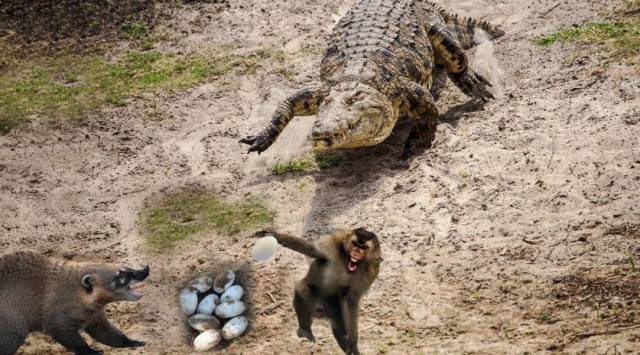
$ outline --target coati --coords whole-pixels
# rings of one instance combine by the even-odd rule
[[[132,289],[132,285],[147,278],[149,271],[148,265],[139,270],[110,264],[90,263],[80,263],[54,260],[35,252],[27,251],[19,251],[0,256],[0,355],[14,354],[30,332],[39,331],[45,333],[74,353],[86,355],[102,353],[91,348],[85,341],[78,331],[83,330],[100,343],[114,347],[142,347],[144,342],[130,339],[107,320],[103,308],[111,302],[140,300],[142,294]]]
[[[313,313],[318,305],[331,320],[333,334],[340,347],[346,354],[353,355],[359,354],[357,343],[358,337],[358,323],[359,301],[377,277],[381,260],[381,252],[379,240],[375,234],[362,228],[352,230],[339,230],[313,243],[307,240],[269,230],[258,231],[255,236],[273,235],[281,245],[301,253],[314,259],[306,276],[296,284],[293,303],[299,325],[297,335],[315,342],[311,328]]]

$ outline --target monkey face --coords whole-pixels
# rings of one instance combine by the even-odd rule
[[[143,296],[139,291],[132,289],[132,286],[139,282],[143,281],[149,276],[149,265],[137,270],[126,267],[122,268],[116,268],[112,267],[99,269],[85,274],[82,278],[82,284],[88,292],[96,292],[101,293],[100,297],[110,302],[125,301],[137,301]]]
[[[380,252],[379,243],[376,235],[360,227],[359,229],[353,230],[353,234],[347,240],[345,247],[349,257],[346,267],[349,272],[355,272],[358,268],[363,260],[371,260],[380,258]]]

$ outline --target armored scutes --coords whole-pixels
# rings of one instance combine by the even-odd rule
[[[497,27],[486,22],[450,14],[427,0],[361,0],[339,22],[334,29],[321,63],[321,86],[316,89],[303,89],[281,103],[268,126],[257,135],[244,138],[240,142],[250,145],[249,152],[255,151],[259,153],[269,148],[293,116],[318,115],[311,137],[315,149],[355,148],[376,145],[387,138],[400,118],[411,118],[416,122],[405,145],[406,153],[418,147],[429,147],[435,135],[438,113],[434,102],[443,88],[447,77],[467,95],[484,102],[493,97],[488,88],[492,84],[469,68],[464,50],[473,47],[475,30],[482,29],[493,39],[501,36],[505,33]]]

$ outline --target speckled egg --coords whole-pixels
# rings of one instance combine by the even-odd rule
[[[224,325],[221,332],[222,338],[229,340],[237,337],[244,333],[248,326],[248,320],[245,316],[240,316],[231,319]]]
[[[241,301],[226,301],[219,304],[215,309],[215,315],[220,318],[227,319],[235,317],[243,313],[246,308],[245,304]]]
[[[220,300],[221,302],[230,301],[239,301],[242,297],[244,292],[242,287],[239,285],[235,285],[230,287],[220,296]]]

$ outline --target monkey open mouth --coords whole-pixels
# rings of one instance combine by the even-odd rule
[[[355,272],[357,269],[364,256],[358,251],[357,252],[355,249],[350,252],[349,259],[347,265],[347,270],[350,272]]]

